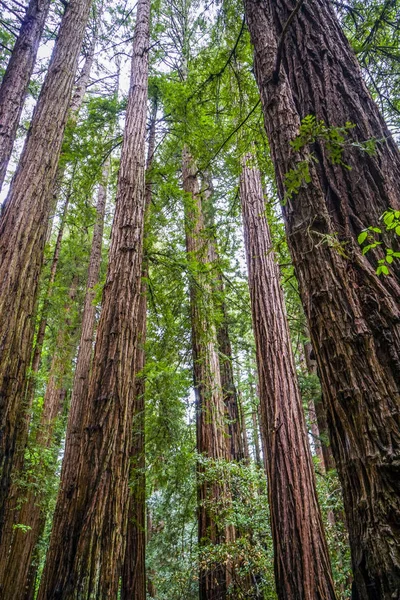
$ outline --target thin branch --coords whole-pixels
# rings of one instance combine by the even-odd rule
[[[292,13],[291,13],[284,26],[279,40],[276,57],[275,68],[272,76],[272,80],[274,84],[278,83],[281,64],[283,51],[283,48],[286,35],[291,24],[294,19],[299,11],[302,5],[304,0],[298,0],[298,1]]]
[[[239,124],[229,135],[221,145],[217,151],[211,159],[202,170],[204,171],[208,168],[218,155],[219,153],[233,136],[245,124],[261,103],[261,99],[259,99],[255,105],[243,120]],[[196,175],[201,171],[199,170]]]

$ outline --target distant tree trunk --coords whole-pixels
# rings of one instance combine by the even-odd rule
[[[223,300],[219,304],[222,319],[217,328],[217,339],[218,343],[221,380],[224,401],[227,411],[229,439],[229,450],[230,458],[237,461],[242,461],[245,457],[245,452],[244,445],[240,423],[240,417],[238,396],[234,378],[232,362],[232,350],[229,332],[227,311],[225,301]],[[224,290],[223,280],[221,275],[218,276],[221,296],[223,299]]]
[[[243,441],[240,426],[240,418],[236,385],[235,384],[232,360],[232,350],[229,332],[228,319],[228,314],[225,299],[225,289],[223,275],[219,264],[220,260],[218,253],[214,219],[212,215],[213,209],[211,205],[213,192],[212,177],[207,175],[204,182],[207,188],[203,191],[203,204],[202,209],[205,216],[205,226],[210,229],[211,237],[208,243],[209,261],[216,266],[216,275],[213,284],[215,289],[214,300],[215,307],[218,312],[217,319],[217,343],[221,383],[228,424],[229,437],[227,441],[229,445],[227,457],[239,461],[244,459],[244,452]]]
[[[50,5],[50,0],[30,0],[16,41],[0,87],[0,191],[3,184],[8,164],[12,151],[21,114],[30,80],[36,59],[37,52]]]
[[[335,600],[335,595],[329,559],[316,492],[314,472],[296,373],[282,291],[280,285],[280,273],[274,257],[265,210],[260,173],[251,163],[255,159],[250,155],[244,158],[240,185],[251,301],[258,369],[261,417],[261,432],[267,452],[264,460],[268,481],[268,490],[275,557],[275,578],[279,600]]]
[[[240,427],[242,439],[243,447],[244,459],[248,462],[250,458],[250,454],[249,449],[247,433],[246,414],[243,406],[243,402],[241,392],[239,391],[237,396],[238,400],[238,405],[240,417]]]
[[[259,429],[257,416],[257,412],[253,406],[252,411],[253,436],[253,441],[255,456],[255,460],[256,464],[260,466],[262,465],[260,445],[259,438]]]
[[[182,169],[184,190],[188,195],[185,204],[186,236],[186,251],[196,273],[190,275],[190,300],[192,335],[193,374],[196,402],[196,416],[197,450],[206,457],[215,460],[228,458],[225,436],[225,409],[220,376],[220,368],[217,350],[217,336],[213,319],[210,312],[211,280],[209,275],[203,273],[201,267],[196,269],[195,264],[206,265],[209,258],[209,243],[204,238],[205,223],[202,208],[201,195],[194,162],[186,146],[183,151]],[[218,501],[226,492],[224,486],[203,482],[198,485],[198,534],[200,546],[206,543],[220,544],[226,540],[227,530],[220,530],[212,517],[206,504],[213,500]],[[200,600],[214,600],[226,598],[227,584],[227,568],[222,564],[212,569],[200,569],[199,588]],[[201,475],[203,471],[200,465],[198,469]]]
[[[27,370],[31,353],[34,328],[34,315],[37,299],[39,275],[41,270],[47,225],[51,204],[51,193],[63,136],[75,71],[90,7],[91,0],[70,0],[65,11],[49,68],[32,120],[30,131],[0,219],[0,345],[2,349],[0,368],[0,468],[1,472],[0,493],[0,535],[4,519],[5,500],[9,490],[17,430],[25,390]]]
[[[0,593],[3,600],[22,600],[28,586],[28,576],[34,549],[43,532],[46,516],[43,504],[46,499],[41,489],[30,486],[18,512],[18,523],[29,527],[28,531],[23,531],[19,528],[13,530],[13,536],[8,553],[6,567],[1,576]],[[46,389],[40,423],[35,440],[35,445],[44,449],[50,448],[54,440],[54,429],[57,418],[63,413],[67,391],[65,385],[65,377],[72,368],[72,358],[76,351],[76,336],[71,336],[71,322],[68,316],[75,300],[78,281],[75,276],[68,295],[68,301],[65,307],[66,319],[59,332],[49,374],[49,378]],[[49,469],[48,465],[40,468]]]
[[[319,456],[325,472],[336,468],[331,446],[329,442],[329,436],[326,413],[326,409],[322,397],[313,402],[319,438],[319,445],[322,455],[322,460]],[[313,357],[312,346],[308,341],[304,346],[307,368],[309,373],[317,376],[317,363]]]
[[[87,600],[94,597],[117,598],[127,525],[129,492],[128,487],[129,459],[132,431],[132,417],[135,395],[135,349],[139,335],[138,316],[141,294],[141,280],[143,229],[145,206],[145,146],[150,4],[149,0],[140,0],[138,4],[133,46],[131,81],[117,190],[116,210],[113,224],[108,271],[103,294],[103,304],[97,335],[87,396],[80,398],[83,408],[84,421],[78,449],[66,449],[67,464],[65,459],[51,538],[38,599]],[[74,455],[77,459],[72,465],[70,461]]]
[[[152,599],[156,597],[156,591],[155,586],[153,582],[153,577],[154,573],[148,571],[146,572],[147,584],[147,593]],[[151,513],[149,509],[147,509],[147,531],[146,546],[150,542],[152,535],[152,520]]]
[[[288,241],[294,264],[323,388],[333,453],[342,485],[345,510],[350,539],[354,577],[353,598],[361,600],[373,598],[392,599],[400,590],[400,550],[398,526],[400,518],[399,471],[400,444],[399,425],[400,399],[400,285],[395,276],[377,277],[375,270],[377,257],[383,256],[380,247],[363,256],[356,239],[360,231],[371,225],[377,225],[379,217],[390,207],[400,210],[400,153],[365,87],[358,64],[339,26],[331,5],[323,0],[312,0],[303,4],[287,31],[283,46],[282,67],[276,84],[272,75],[276,61],[275,34],[268,11],[279,34],[295,4],[289,0],[271,3],[246,0],[247,19],[255,51],[255,71],[262,98],[265,120],[281,198],[284,194],[284,176],[300,159],[309,165],[310,183],[302,187],[283,209],[288,233]],[[312,146],[319,163],[312,160],[307,147],[296,154],[289,144],[299,132],[300,118],[310,113],[330,125],[342,126],[348,120],[357,125],[349,135],[350,141],[374,138],[378,139],[376,154],[370,157],[350,144],[342,156],[351,171],[331,162],[323,142],[318,141]],[[383,240],[391,248],[396,242],[383,235]],[[392,273],[398,273],[399,264],[391,265]]]
[[[121,600],[146,600],[146,574],[145,561],[146,539],[146,494],[145,461],[145,382],[143,371],[145,364],[145,348],[147,317],[147,291],[148,263],[146,255],[146,236],[144,242],[144,251],[142,271],[141,294],[138,316],[138,327],[139,331],[136,349],[135,368],[137,374],[135,382],[135,398],[133,410],[133,428],[131,453],[129,510],[125,554],[121,580]],[[156,119],[157,113],[157,101],[155,98],[151,118],[146,166],[147,178],[150,174],[155,150]],[[145,200],[145,208],[146,220],[148,220],[152,193],[152,186],[149,179],[146,183]]]

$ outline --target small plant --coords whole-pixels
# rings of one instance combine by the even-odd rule
[[[361,232],[358,237],[358,243],[362,245],[366,243],[362,250],[363,255],[380,245],[382,245],[382,241],[379,240],[379,235],[382,234],[382,228],[371,226]],[[385,211],[381,217],[386,232],[392,231],[398,236],[400,236],[400,211],[391,210]],[[389,265],[391,265],[396,258],[400,258],[400,252],[395,251],[391,248],[384,248],[385,252],[385,257],[378,260],[378,265],[376,271],[377,275],[389,275],[390,273]]]
[[[375,154],[376,148],[377,140],[372,138],[362,142],[354,141],[349,141],[347,138],[350,131],[357,126],[347,121],[343,127],[327,126],[323,120],[318,121],[314,115],[308,115],[302,120],[299,133],[291,142],[291,146],[295,152],[299,152],[307,146],[318,141],[323,142],[327,151],[328,157],[332,164],[342,166],[350,171],[352,167],[343,161],[343,153],[346,148],[352,147],[357,148],[371,156]],[[314,152],[310,152],[307,158],[297,163],[294,168],[289,170],[285,175],[285,190],[284,203],[294,195],[298,193],[303,184],[307,184],[311,182],[309,166],[312,161],[319,162]]]

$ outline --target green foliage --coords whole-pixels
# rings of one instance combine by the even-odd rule
[[[358,243],[361,245],[365,244],[362,250],[363,255],[367,254],[370,251],[380,246],[384,243],[379,240],[379,235],[382,234],[382,228],[374,226],[370,226],[361,232],[358,237]],[[393,238],[393,233],[396,236],[400,236],[400,211],[390,209],[386,211],[383,214],[381,218],[385,231],[391,233]],[[400,252],[384,245],[384,250],[385,254],[383,258],[379,258],[377,262],[378,265],[376,271],[378,275],[390,275],[390,266],[394,260],[400,258]]]
[[[347,121],[343,127],[327,126],[323,120],[318,121],[314,115],[307,115],[301,122],[299,133],[291,142],[291,146],[296,155],[300,153],[304,149],[309,147],[317,141],[323,144],[326,150],[328,158],[333,165],[340,165],[349,170],[352,168],[343,159],[343,155],[346,148],[356,148],[366,153],[371,156],[375,154],[377,140],[373,139],[366,140],[361,142],[348,140],[349,132],[357,126]],[[305,159],[296,161],[294,168],[290,169],[285,175],[285,191],[284,202],[296,195],[304,185],[311,183],[311,179],[309,167],[312,162],[318,163],[318,159],[315,152],[310,151],[306,153]]]

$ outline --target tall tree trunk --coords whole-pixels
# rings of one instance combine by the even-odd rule
[[[284,175],[301,159],[309,165],[310,183],[301,187],[295,197],[286,204],[284,211],[289,244],[321,378],[333,452],[342,487],[352,555],[355,599],[392,598],[400,590],[400,550],[398,524],[400,520],[399,467],[400,444],[399,423],[400,389],[400,284],[394,276],[379,278],[374,269],[379,249],[363,257],[356,239],[361,230],[376,223],[379,217],[389,206],[400,210],[400,154],[364,84],[356,61],[339,27],[330,4],[322,0],[311,0],[303,5],[285,34],[282,71],[275,84],[276,40],[268,10],[272,11],[278,33],[293,7],[291,2],[266,3],[246,0],[247,19],[255,52],[255,68],[262,99],[265,120],[281,198],[284,194]],[[349,120],[356,124],[350,139],[378,138],[376,155],[368,156],[352,146],[345,151],[344,160],[351,170],[332,164],[322,143],[317,141],[314,146],[318,164],[311,159],[308,148],[296,153],[290,143],[299,132],[300,118],[311,112],[328,125],[342,125]]]
[[[24,597],[33,551],[43,532],[46,516],[43,504],[46,500],[45,495],[41,488],[35,487],[31,481],[31,486],[27,488],[27,493],[18,512],[18,523],[30,528],[26,531],[16,528],[9,548],[6,567],[1,575],[0,597],[6,600],[19,600]],[[52,361],[44,399],[40,423],[35,440],[35,445],[44,449],[50,448],[54,440],[54,429],[57,419],[63,412],[67,391],[65,387],[65,378],[72,369],[72,360],[76,350],[76,336],[71,336],[71,322],[68,316],[72,308],[76,295],[78,281],[75,276],[68,295],[68,301],[65,307],[66,319],[58,334],[56,346]],[[44,469],[51,475],[51,467],[42,465],[39,469]]]
[[[89,12],[91,0],[70,0],[65,11],[49,68],[32,120],[30,131],[0,219],[0,344],[2,351],[0,366],[0,464],[1,472],[0,495],[0,536],[4,518],[4,507],[10,484],[18,421],[23,402],[34,328],[34,315],[37,297],[39,276],[41,270],[47,225],[51,204],[51,193],[63,136],[78,57]]]
[[[145,380],[143,372],[145,364],[145,347],[147,320],[147,291],[148,263],[146,255],[146,234],[144,240],[144,251],[142,271],[141,294],[138,316],[138,337],[135,352],[135,369],[137,374],[135,382],[135,398],[133,410],[133,423],[131,452],[130,481],[131,489],[129,499],[129,507],[126,546],[121,581],[121,600],[146,600],[146,572],[145,561],[146,539],[146,490],[145,467]],[[147,178],[149,178],[155,150],[156,119],[157,113],[157,99],[153,99],[153,108],[151,117],[146,168]],[[152,185],[149,179],[146,183],[145,198],[145,219],[148,220],[152,194]]]
[[[257,359],[260,395],[261,431],[267,453],[264,459],[268,482],[268,491],[275,556],[274,561],[277,592],[280,600],[335,600],[335,595],[329,559],[316,492],[314,472],[296,373],[282,291],[280,285],[280,273],[274,257],[265,210],[260,173],[251,163],[255,159],[250,154],[244,159],[240,184],[251,302]]]
[[[79,399],[83,407],[84,421],[78,447],[66,449],[60,490],[53,523],[53,529],[38,598],[40,600],[57,598],[61,599],[117,598],[127,525],[129,457],[132,429],[132,416],[135,393],[135,349],[139,335],[138,316],[140,302],[143,231],[145,204],[145,146],[150,4],[149,0],[141,0],[138,4],[133,46],[131,81],[117,190],[116,210],[113,224],[108,271],[103,296],[103,305],[97,335],[87,396]]]
[[[183,151],[182,170],[184,191],[188,194],[185,205],[186,234],[186,247],[188,258],[196,274],[191,273],[190,284],[190,300],[192,335],[193,374],[196,404],[196,422],[197,450],[207,458],[219,460],[228,458],[225,437],[225,409],[220,376],[220,368],[217,350],[217,336],[213,319],[210,315],[211,280],[209,274],[204,274],[202,267],[209,261],[209,243],[204,238],[205,225],[202,209],[201,195],[194,162],[186,146]],[[200,546],[206,543],[219,544],[227,540],[229,533],[223,528],[219,528],[210,514],[208,504],[213,500],[218,501],[226,492],[225,487],[215,483],[211,484],[203,481],[198,485],[198,534]],[[226,598],[227,572],[225,565],[221,564],[212,569],[200,569],[199,588],[200,600],[214,600]],[[204,469],[199,465],[198,469],[201,476]]]
[[[29,83],[36,59],[37,52],[50,5],[50,0],[30,0],[16,41],[0,87],[0,191],[3,184],[9,160],[11,155],[22,110]]]

